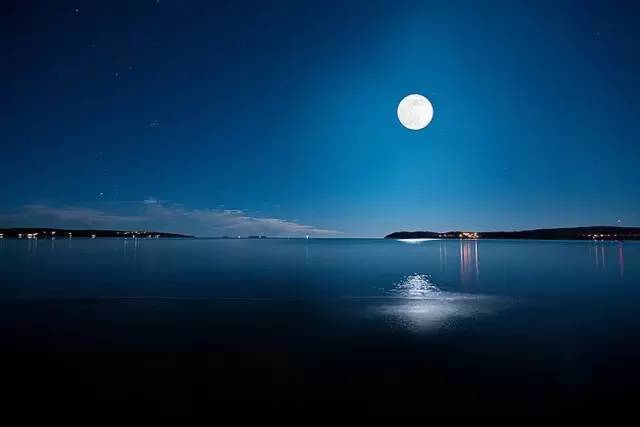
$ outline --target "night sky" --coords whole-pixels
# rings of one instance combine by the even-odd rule
[[[482,230],[589,225],[640,225],[640,6],[633,2],[587,1],[228,1],[224,2],[175,0],[93,1],[78,0],[4,3],[1,26],[0,132],[1,150],[0,226],[46,226],[132,229],[147,228],[208,236],[262,234],[286,236],[380,236],[399,229]],[[428,96],[436,110],[432,123],[421,132],[403,128],[395,115],[398,102],[410,92]]]

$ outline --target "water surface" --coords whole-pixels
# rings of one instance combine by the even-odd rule
[[[92,239],[20,240],[0,239],[0,332],[3,346],[14,359],[16,376],[9,379],[18,397],[50,393],[73,396],[81,388],[83,397],[134,401],[152,396],[199,399],[264,399],[289,400],[373,398],[422,399],[449,403],[459,396],[479,405],[496,398],[522,406],[584,404],[592,400],[628,397],[638,392],[640,322],[637,317],[640,277],[640,243],[630,242],[496,241],[487,240],[402,242],[376,239],[243,240],[185,239]]]

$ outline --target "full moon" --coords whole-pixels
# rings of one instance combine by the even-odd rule
[[[397,110],[397,115],[399,120],[403,126],[411,130],[420,130],[426,127],[431,122],[434,113],[432,103],[425,97],[418,94],[411,94],[402,99],[399,104]]]

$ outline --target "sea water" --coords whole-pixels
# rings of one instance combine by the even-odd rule
[[[454,397],[481,404],[498,399],[520,405],[557,405],[632,396],[638,392],[640,349],[640,242],[480,240],[433,240],[408,242],[374,239],[60,239],[0,240],[0,343],[14,368],[4,381],[13,388],[15,399],[57,396],[133,401],[154,396],[160,398],[234,399],[314,400],[319,399],[422,399],[450,403]]]

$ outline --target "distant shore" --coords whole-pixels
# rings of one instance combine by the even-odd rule
[[[443,232],[421,231],[404,231],[394,232],[385,236],[385,239],[396,239],[400,240],[407,239],[525,239],[548,240],[640,240],[640,227],[593,226],[586,227],[558,228],[524,230],[518,231],[490,231],[486,232],[468,231],[453,231]]]
[[[542,240],[640,240],[640,227],[594,226],[581,227],[537,229],[513,231],[449,231],[445,232],[423,231],[403,231],[393,232],[383,237],[386,239],[406,240],[415,239],[519,239]],[[0,228],[0,238],[36,239],[49,238],[70,238],[74,237],[85,238],[196,238],[192,235],[144,230],[115,230],[93,229],[73,229],[42,227],[21,227],[19,228]],[[294,238],[305,239],[310,237],[279,237],[260,235],[251,235],[247,236],[232,236],[202,237],[210,239],[283,239]]]
[[[29,227],[25,228],[0,228],[0,238],[25,238],[29,239],[38,238],[69,238],[73,237],[88,238],[120,237],[131,238],[188,238],[193,236],[174,233],[161,232],[145,230],[114,230],[92,229],[69,229],[41,227]]]

